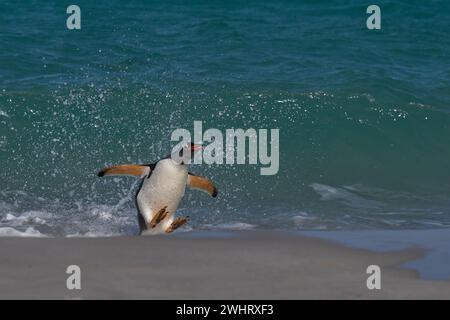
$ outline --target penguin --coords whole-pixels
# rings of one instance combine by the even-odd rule
[[[204,148],[198,144],[191,143],[186,145],[177,152],[169,155],[151,164],[129,164],[117,165],[105,168],[98,172],[98,177],[114,175],[127,175],[141,178],[135,197],[135,203],[138,213],[139,234],[168,234],[172,232],[187,223],[189,217],[175,217],[175,212],[177,209],[180,201],[184,195],[186,186],[206,192],[211,196],[215,198],[218,194],[218,190],[210,180],[204,177],[196,175],[188,171],[187,167],[196,152]]]

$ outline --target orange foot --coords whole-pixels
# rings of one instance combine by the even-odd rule
[[[189,217],[177,217],[172,223],[166,230],[165,232],[167,233],[171,233],[172,232],[176,229],[187,223]]]
[[[161,221],[165,219],[168,213],[166,210],[167,208],[167,206],[165,206],[157,212],[150,222],[149,225],[150,228],[153,228],[157,226]]]

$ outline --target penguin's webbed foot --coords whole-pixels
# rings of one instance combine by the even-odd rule
[[[187,223],[189,217],[177,217],[172,223],[166,230],[165,232],[167,233],[171,233],[172,232],[183,225]]]
[[[155,228],[161,221],[165,219],[168,213],[166,210],[167,208],[167,206],[165,206],[157,212],[150,222],[149,225],[150,228]]]

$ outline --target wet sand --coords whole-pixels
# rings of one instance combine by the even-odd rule
[[[376,252],[351,248],[325,240],[299,235],[271,232],[252,232],[246,231],[213,236],[199,233],[193,234],[187,233],[175,236],[140,237],[83,238],[0,238],[0,299],[20,298],[33,299],[335,299],[450,299],[450,281],[427,281],[418,278],[418,272],[400,267],[405,262],[420,258],[426,253],[417,247],[391,252]],[[78,265],[81,269],[81,290],[67,290],[66,285],[66,268],[70,265]],[[367,277],[366,270],[369,265],[379,265],[381,269],[381,290],[368,290],[366,284]]]

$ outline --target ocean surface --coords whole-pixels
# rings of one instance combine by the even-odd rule
[[[203,121],[203,128],[280,129],[280,167],[277,175],[260,176],[260,165],[193,165],[190,171],[213,179],[219,190],[219,197],[215,199],[197,191],[187,191],[178,213],[192,217],[186,230],[260,229],[303,230],[392,230],[449,228],[450,221],[450,1],[376,1],[381,8],[382,30],[367,30],[367,1],[76,1],[81,9],[81,30],[67,30],[66,1],[1,1],[0,22],[0,236],[90,236],[136,234],[137,226],[133,197],[138,181],[130,177],[98,178],[96,172],[106,165],[125,163],[150,163],[171,152],[170,134],[177,128],[193,129],[193,121]]]

